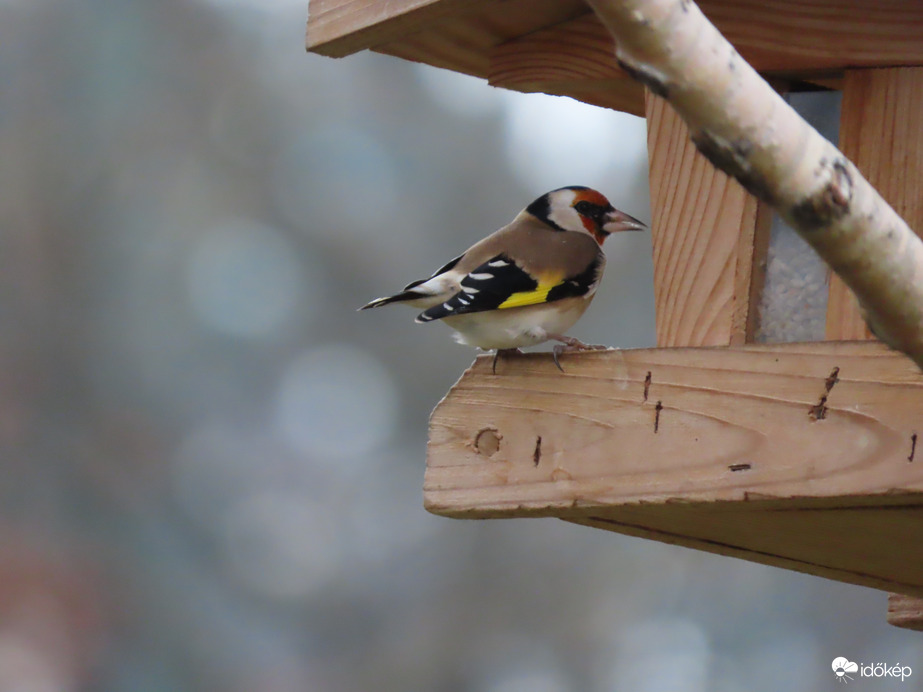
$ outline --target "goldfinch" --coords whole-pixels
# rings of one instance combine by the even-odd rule
[[[458,342],[487,350],[497,349],[493,367],[499,354],[551,340],[562,342],[554,348],[554,360],[559,369],[558,355],[568,348],[580,350],[593,348],[565,334],[583,314],[591,302],[604,272],[606,260],[601,245],[612,232],[646,230],[645,224],[613,207],[601,193],[587,187],[571,186],[551,191],[532,202],[507,225],[479,242],[440,268],[431,277],[412,282],[396,295],[374,299],[359,310],[400,303],[422,310],[415,322],[426,323],[440,320],[453,329]]]

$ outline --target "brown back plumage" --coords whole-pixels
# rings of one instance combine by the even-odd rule
[[[536,278],[549,278],[556,274],[559,278],[576,275],[592,263],[595,258],[603,254],[600,245],[588,234],[556,230],[527,212],[521,212],[511,223],[471,247],[454,268],[458,273],[467,274],[497,255],[507,253],[523,269]]]

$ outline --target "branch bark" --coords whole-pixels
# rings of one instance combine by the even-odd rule
[[[773,206],[805,239],[856,294],[873,331],[889,345],[906,353],[923,369],[923,242],[836,147],[814,130],[770,87],[708,20],[692,0],[588,0],[615,39],[618,64],[657,95],[667,100],[688,124],[696,147],[717,167],[736,178],[750,192]]]

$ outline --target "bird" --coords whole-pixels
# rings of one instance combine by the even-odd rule
[[[563,372],[558,356],[567,350],[598,349],[565,334],[579,319],[591,303],[604,272],[606,259],[601,246],[611,233],[646,230],[646,224],[612,206],[603,194],[586,186],[568,186],[549,191],[532,202],[505,225],[438,269],[430,277],[413,281],[396,294],[374,299],[358,309],[363,310],[399,303],[421,310],[415,321],[420,324],[441,321],[455,331],[455,341],[487,351],[494,350],[493,372],[500,356],[551,340],[560,342],[553,347],[554,364]]]

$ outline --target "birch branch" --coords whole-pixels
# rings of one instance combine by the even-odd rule
[[[809,125],[770,87],[708,20],[692,0],[588,0],[615,39],[618,64],[655,94],[668,100],[689,126],[695,146],[717,167],[737,179],[751,193],[770,204],[805,239],[854,292],[873,331],[887,344],[908,354],[923,370],[923,243],[849,160],[834,146]]]

